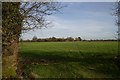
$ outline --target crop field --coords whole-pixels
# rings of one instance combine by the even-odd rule
[[[118,68],[115,64],[114,62],[114,58],[117,54],[118,48],[118,43],[116,42],[101,42],[91,42],[83,41],[85,42],[80,41],[82,42],[21,42],[20,45],[20,59],[23,63],[24,61],[24,66],[22,67],[24,70],[24,75],[27,76],[37,78],[120,78],[120,72]]]

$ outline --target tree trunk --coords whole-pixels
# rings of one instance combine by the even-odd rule
[[[2,74],[3,78],[13,78],[17,77],[16,71],[17,69],[17,64],[18,60],[17,62],[18,48],[18,43],[15,39],[10,45],[6,45],[6,47],[3,47],[3,53],[4,53],[6,54],[3,54],[2,59],[3,59],[2,62],[3,60],[2,70]]]
[[[16,73],[18,63],[17,59],[18,53],[18,44],[19,38],[21,31],[21,29],[22,25],[21,27],[22,21],[20,11],[20,2],[3,2],[2,5],[2,53],[3,51],[2,56],[2,60],[3,58],[2,63],[3,61],[2,68],[2,74],[3,78],[16,78],[17,76],[17,71]]]

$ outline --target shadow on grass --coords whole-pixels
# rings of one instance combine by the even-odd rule
[[[21,57],[23,62],[25,63],[23,64],[33,64],[31,63],[38,64],[44,64],[44,63],[48,64],[61,63],[65,63],[74,62],[79,63],[79,66],[83,66],[91,71],[98,73],[106,74],[109,75],[114,78],[120,78],[120,72],[116,65],[114,63],[114,57],[115,55],[106,54],[106,56],[103,52],[102,54],[98,53],[84,53],[84,54],[81,52],[82,53],[70,52],[54,51],[55,52],[50,51],[52,52],[44,52],[46,51],[36,52],[37,53],[30,51],[32,52],[22,52],[20,53],[20,57]]]
[[[42,60],[50,61],[55,62],[86,62],[88,64],[104,63],[107,63],[105,64],[109,63],[113,64],[114,60],[114,56],[116,55],[112,55],[106,54],[108,55],[97,53],[86,53],[82,54],[84,53],[69,52],[61,52],[63,51],[59,52],[61,51],[57,52],[58,51],[50,52],[46,52],[44,51],[39,53],[29,52],[22,52],[21,51],[20,56],[23,60],[30,61],[38,62],[38,63]]]

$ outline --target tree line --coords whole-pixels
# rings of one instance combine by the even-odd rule
[[[46,38],[37,38],[35,35],[31,40],[27,39],[27,40],[20,39],[20,42],[65,42],[69,41],[67,42],[78,41],[86,41],[90,42],[95,41],[117,41],[117,39],[93,39],[87,40],[83,39],[80,37],[72,38],[74,37],[61,38],[52,37]]]
[[[38,38],[35,36],[31,39],[33,40],[22,40],[22,39],[19,41],[24,42],[63,42],[70,41],[68,42],[73,41],[81,41],[82,40],[81,37],[72,38],[74,37],[61,38],[52,37],[48,38]]]

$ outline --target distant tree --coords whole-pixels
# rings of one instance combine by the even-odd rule
[[[74,41],[74,38],[70,37],[67,37],[66,40],[69,41]]]
[[[41,40],[43,39],[39,38],[38,37],[37,42],[41,42]]]
[[[52,37],[52,39],[57,39],[54,37]]]
[[[75,41],[81,41],[82,40],[81,37],[77,37],[76,39],[75,37]]]
[[[53,37],[51,38],[53,42],[56,42],[56,37]]]
[[[38,36],[34,36],[32,39],[33,42],[36,42],[38,38],[36,37]]]
[[[82,40],[81,37],[78,37],[78,40],[81,41]]]
[[[57,38],[57,42],[63,42],[65,40],[62,38]]]

